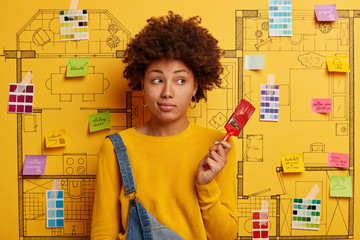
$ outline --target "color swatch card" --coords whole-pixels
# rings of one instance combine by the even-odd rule
[[[260,121],[279,121],[279,85],[275,84],[261,84],[261,89],[260,110]]]
[[[78,40],[89,39],[88,22],[88,11],[86,10],[81,10],[73,9],[71,10],[63,10],[59,12],[60,30],[60,38],[62,41],[71,40]]]
[[[311,112],[314,113],[331,113],[332,111],[332,102],[331,98],[312,98],[311,101]]]
[[[111,125],[110,112],[108,111],[100,113],[90,115],[88,116],[89,124],[89,131],[92,132],[98,131],[100,130],[107,129],[111,128]]]
[[[303,159],[303,154],[301,153],[294,153],[290,154],[281,154],[281,159],[283,170],[285,173],[304,172],[305,170]]]
[[[269,0],[269,36],[292,36],[292,1],[290,0]]]
[[[245,69],[248,70],[253,70],[264,69],[265,63],[265,55],[263,54],[259,54],[257,55],[245,55]]]
[[[317,20],[318,21],[332,21],[339,20],[338,14],[336,9],[336,5],[335,4],[331,4],[329,5],[315,5],[314,8]]]
[[[66,77],[75,77],[84,76],[88,75],[89,63],[89,58],[69,58],[71,59],[67,59],[67,70]]]
[[[333,72],[350,72],[348,56],[326,56],[326,64],[327,62],[328,71]]]
[[[328,166],[331,167],[345,168],[349,168],[349,154],[339,153],[335,153],[329,152],[328,155]]]
[[[45,143],[47,148],[59,147],[63,147],[68,145],[68,137],[65,130],[63,129],[45,133]]]
[[[269,228],[268,215],[268,211],[252,211],[252,239],[255,240],[268,240],[269,238]]]
[[[64,226],[64,191],[62,190],[46,190],[46,220],[47,228],[65,227]]]
[[[9,92],[8,113],[32,113],[33,111],[34,86],[33,84],[22,84],[10,83],[9,90]]]
[[[23,175],[43,175],[45,172],[46,162],[47,156],[45,155],[25,155],[25,158],[23,170]]]
[[[319,230],[320,222],[320,218],[321,200],[311,199],[294,198],[293,201],[293,212],[292,225],[292,229],[298,229],[315,230]]]
[[[330,197],[351,197],[353,196],[352,191],[352,177],[350,176],[330,176]]]

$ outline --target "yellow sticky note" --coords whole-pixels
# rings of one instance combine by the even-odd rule
[[[294,153],[290,154],[281,154],[281,159],[284,173],[285,172],[304,172],[305,170],[303,159],[303,154],[301,153]]]
[[[45,133],[45,139],[46,147],[48,148],[59,147],[63,147],[68,145],[68,137],[65,130],[64,129],[60,129],[60,130],[53,131],[51,132]]]
[[[326,60],[328,68],[328,71],[333,72],[350,72],[348,56],[326,56]]]

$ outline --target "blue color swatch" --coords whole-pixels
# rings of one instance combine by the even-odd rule
[[[269,0],[269,36],[292,36],[292,1],[290,0]]]
[[[64,194],[63,190],[46,190],[46,201],[47,227],[49,228],[64,227]]]

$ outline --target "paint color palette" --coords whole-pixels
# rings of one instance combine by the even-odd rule
[[[32,113],[33,111],[34,84],[18,84],[10,83],[9,92],[9,94],[8,113]]]
[[[269,0],[269,36],[292,36],[292,1],[290,0]]]
[[[308,199],[294,198],[293,203],[293,210],[292,229],[298,229],[315,230],[319,230],[320,220],[320,216],[321,200],[312,199]]]
[[[269,238],[269,228],[268,215],[268,211],[252,211],[252,234],[253,240],[268,240]]]
[[[261,89],[260,110],[260,120],[263,121],[279,121],[279,85],[275,84],[261,84]]]
[[[78,40],[89,39],[88,22],[88,11],[86,10],[79,10],[75,9],[73,10],[63,10],[59,12],[60,28],[60,37],[62,41],[71,40]]]
[[[46,190],[46,219],[47,227],[49,228],[60,227],[64,227],[64,194],[63,190]]]

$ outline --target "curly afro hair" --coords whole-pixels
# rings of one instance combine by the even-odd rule
[[[198,88],[196,95],[196,101],[203,99],[207,100],[206,92],[216,87],[220,87],[221,83],[220,75],[222,74],[223,70],[220,60],[224,52],[218,45],[218,41],[210,34],[206,28],[200,26],[201,19],[198,15],[185,20],[179,15],[169,11],[168,15],[157,18],[153,17],[147,20],[147,24],[129,43],[124,53],[124,58],[123,62],[127,64],[124,71],[124,77],[129,80],[129,86],[134,90],[141,90],[143,78],[147,67],[152,61],[163,59],[174,59],[183,61],[193,72]]]

